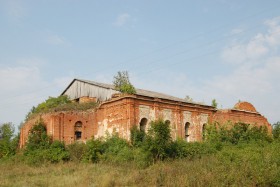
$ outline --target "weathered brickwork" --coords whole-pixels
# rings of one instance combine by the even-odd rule
[[[27,141],[29,132],[32,127],[37,121],[42,120],[46,126],[47,130],[47,134],[54,140],[58,140],[63,141],[67,144],[70,144],[76,141],[75,136],[75,124],[80,123],[82,124],[82,127],[78,130],[82,132],[80,141],[85,141],[93,137],[94,135],[95,114],[92,110],[87,112],[58,112],[39,115],[25,123],[21,130],[20,135],[20,144],[21,148]]]
[[[253,106],[249,103],[245,102],[237,104],[234,109],[224,110],[217,110],[210,106],[191,103],[185,103],[176,101],[133,95],[118,95],[107,101],[103,102],[98,108],[82,112],[59,112],[43,114],[27,122],[21,129],[20,146],[23,147],[27,140],[29,131],[40,117],[46,125],[48,135],[54,140],[58,140],[63,141],[67,144],[71,144],[75,141],[85,141],[93,137],[100,138],[117,131],[119,136],[128,140],[130,136],[130,130],[133,125],[137,125],[139,128],[144,128],[145,132],[150,126],[150,122],[159,118],[170,122],[171,132],[173,139],[182,138],[188,141],[201,141],[205,125],[216,121],[222,124],[229,122],[243,122],[258,126],[262,125],[267,127],[271,132],[271,127],[266,118],[257,113]],[[140,123],[144,123],[142,127],[140,127]]]

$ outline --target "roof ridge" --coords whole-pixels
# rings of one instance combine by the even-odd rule
[[[205,106],[209,106],[211,105],[201,104],[203,103],[193,102],[187,101],[182,98],[177,97],[163,93],[154,91],[137,88],[135,88],[136,90],[136,95],[140,95],[150,97],[165,99],[170,100],[176,101],[193,104],[201,105]],[[75,78],[65,90],[62,94],[68,89],[75,80],[83,82],[97,86],[104,87],[102,88],[112,89],[117,91],[114,86],[113,84],[103,83],[98,82],[84,79],[76,78]]]

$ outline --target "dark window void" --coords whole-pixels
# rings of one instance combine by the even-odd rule
[[[166,120],[165,123],[170,126],[171,122],[168,120]]]
[[[82,135],[82,132],[78,131],[75,131],[75,140],[77,140],[81,139]]]
[[[142,118],[140,122],[140,131],[145,132],[146,131],[147,121],[148,121],[147,118]]]
[[[206,128],[206,124],[203,124],[202,129],[202,140],[206,140],[206,134],[207,136]]]
[[[77,121],[75,124],[74,128],[75,136],[75,140],[78,140],[82,138],[82,126],[83,126],[81,121]]]
[[[188,143],[189,139],[190,134],[189,136],[189,130],[190,124],[188,121],[185,125],[185,139]]]

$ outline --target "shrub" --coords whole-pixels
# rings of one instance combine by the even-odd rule
[[[151,127],[148,131],[148,134],[146,139],[145,140],[145,145],[144,145],[146,150],[151,152],[152,155],[155,160],[163,160],[169,156],[168,154],[171,144],[172,140],[170,131],[169,123],[165,122],[161,119],[160,120],[154,121],[151,122]]]
[[[28,137],[28,141],[24,150],[25,161],[29,164],[36,165],[46,162],[56,163],[62,161],[67,161],[69,158],[69,154],[65,149],[64,143],[57,141],[52,142],[50,137],[47,134],[46,128],[42,120],[40,120],[36,122],[36,123],[31,129]]]
[[[125,84],[123,85],[119,88],[119,90],[120,92],[130,94],[135,94],[136,93],[135,89],[132,84]]]
[[[236,145],[240,143],[248,143],[254,141],[260,141],[271,142],[272,140],[268,133],[267,128],[263,126],[258,127],[254,126],[252,127],[248,124],[239,122],[234,124],[229,123],[224,125],[220,125],[219,123],[215,123],[211,125],[208,125],[206,129],[207,133],[207,135],[206,142],[217,143],[222,142],[226,143],[230,143]]]
[[[168,153],[169,157],[174,158],[174,159],[177,158],[183,158],[188,156],[187,149],[187,147],[189,143],[188,144],[185,140],[181,139],[179,139],[177,140],[172,142],[170,146],[170,150],[169,148]]]
[[[28,165],[33,165],[37,166],[45,163],[48,161],[48,153],[49,155],[48,149],[38,149],[36,150],[29,151],[27,152],[25,151],[23,159],[25,163],[30,164]]]
[[[70,99],[66,96],[62,95],[64,96],[54,97],[49,97],[48,99],[41,103],[36,107],[33,106],[30,111],[26,116],[25,122],[26,121],[34,114],[40,113],[42,112],[46,112],[50,109],[57,107],[57,106],[69,103],[71,103]]]
[[[70,156],[68,151],[66,151],[64,144],[58,141],[54,141],[50,146],[49,148],[43,148],[25,152],[24,159],[25,162],[30,165],[40,165],[46,163],[55,163],[67,161],[69,160]]]
[[[102,156],[102,159],[109,162],[119,163],[124,162],[132,161],[133,159],[133,154],[132,150],[127,141],[123,139],[118,137],[118,134],[113,134],[112,136],[108,136],[103,144],[103,148],[104,152]]]
[[[215,144],[202,143],[198,142],[194,142],[192,143],[188,143],[186,147],[185,146],[186,157],[191,158],[196,158],[194,157],[200,158],[204,155],[212,154],[217,152],[217,150]]]
[[[48,109],[57,107],[57,106],[69,103],[71,103],[70,98],[69,100],[68,96],[62,95],[63,96],[55,97],[50,97],[44,102],[38,105],[35,110],[36,113],[42,112],[48,110]]]
[[[69,111],[73,110],[78,111],[84,111],[89,109],[94,108],[98,105],[97,104],[96,102],[92,102],[80,103],[73,102],[65,104],[61,105],[58,105],[57,107],[49,109],[49,111]]]
[[[134,147],[138,147],[142,145],[145,137],[145,132],[140,130],[140,128],[139,130],[135,124],[131,129],[130,132],[130,137],[131,143]]]
[[[56,163],[61,161],[65,161],[69,160],[70,156],[69,152],[66,151],[64,143],[63,143],[59,141],[54,141],[51,145],[49,149],[48,148],[47,160],[53,163]]]
[[[206,125],[205,130],[205,137],[204,141],[207,142],[218,142],[222,141],[223,131],[224,130],[223,127],[220,126],[219,123],[215,122],[215,123],[208,125]]]
[[[262,126],[258,127],[254,126],[256,127],[252,127],[249,131],[249,135],[250,141],[258,141],[271,142],[273,141],[271,136],[269,136],[268,131],[266,126]]]
[[[149,166],[153,163],[153,154],[152,156],[151,152],[147,151],[141,147],[136,147],[138,148],[133,149],[133,157],[134,165],[135,163],[136,167],[141,168],[145,168]]]
[[[79,162],[83,160],[83,158],[84,160],[87,154],[88,154],[88,150],[87,145],[81,142],[75,142],[75,143],[68,145],[66,148],[69,153],[69,157],[70,161]]]
[[[84,155],[84,160],[93,162],[94,163],[98,162],[99,160],[100,162],[101,156],[104,152],[105,151],[104,149],[103,142],[101,140],[97,140],[91,139],[92,140],[88,140],[86,143],[87,150],[85,156]]]
[[[276,122],[278,123],[273,124],[273,131],[272,129],[273,138],[276,140],[280,140],[280,121]]]
[[[36,107],[33,106],[29,112],[26,116],[25,121],[29,120],[31,117],[37,114],[42,113],[50,112],[76,110],[87,110],[93,108],[94,108],[98,105],[97,104],[96,102],[92,102],[80,103],[73,102],[67,97],[69,96],[61,95],[63,96],[55,97],[49,97],[48,99],[41,103]]]
[[[28,137],[28,141],[26,145],[25,151],[26,153],[30,151],[41,149],[45,149],[49,148],[51,144],[51,140],[47,133],[45,125],[42,120],[40,120],[36,122],[36,123],[31,129]]]

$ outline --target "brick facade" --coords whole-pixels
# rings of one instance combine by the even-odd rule
[[[46,125],[48,135],[54,140],[58,140],[63,141],[67,144],[71,144],[75,141],[86,141],[92,137],[97,138],[103,137],[114,132],[118,133],[120,137],[129,140],[131,126],[136,125],[140,128],[141,119],[147,125],[144,127],[147,132],[151,121],[161,118],[162,119],[170,122],[172,137],[173,139],[182,138],[188,141],[201,141],[203,132],[204,125],[209,124],[216,121],[222,124],[228,122],[243,122],[258,126],[266,126],[271,133],[271,127],[266,118],[259,114],[250,103],[244,102],[237,104],[234,109],[222,110],[217,110],[210,106],[176,101],[136,95],[117,95],[109,100],[101,103],[98,108],[81,112],[75,111],[69,112],[56,112],[39,115],[25,123],[20,132],[20,147],[23,147],[27,140],[29,131],[38,119],[42,119]]]

